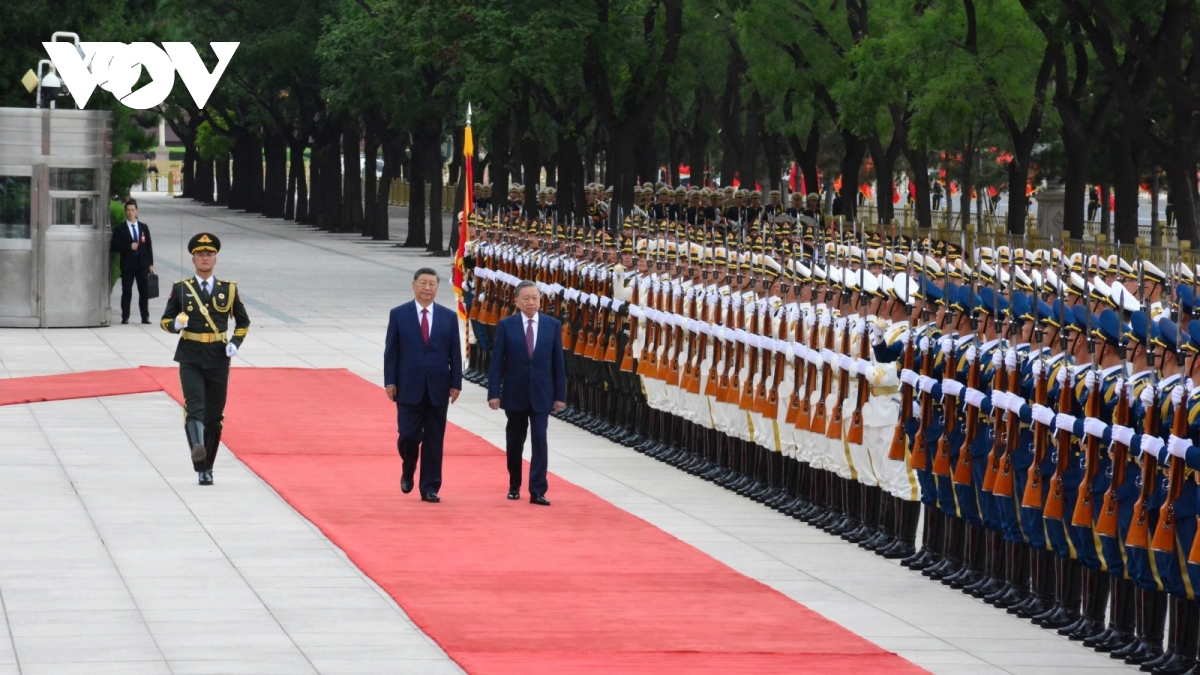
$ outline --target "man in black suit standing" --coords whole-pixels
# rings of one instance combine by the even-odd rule
[[[153,246],[149,228],[137,218],[138,209],[136,200],[130,199],[125,206],[126,221],[114,229],[110,245],[110,251],[120,254],[119,261],[122,287],[121,304],[121,324],[127,324],[130,316],[132,288],[136,282],[139,299],[139,307],[142,324],[150,324],[147,291],[147,277],[154,269]]]
[[[434,303],[440,281],[434,269],[422,268],[415,273],[413,283],[414,300],[392,309],[389,317],[384,358],[384,377],[387,396],[397,404],[398,426],[398,450],[402,460],[401,491],[406,494],[412,490],[414,474],[419,458],[421,471],[419,485],[422,502],[440,503],[439,492],[442,482],[443,445],[448,407],[460,395],[462,378],[461,343],[457,312]]]
[[[519,500],[522,477],[522,455],[527,431],[531,436],[532,451],[529,474],[530,504],[550,506],[546,498],[548,453],[547,434],[549,412],[559,412],[565,407],[566,381],[560,322],[550,316],[539,313],[540,291],[533,281],[521,281],[515,289],[515,303],[519,312],[502,320],[497,324],[488,383],[489,406],[494,410],[504,408],[508,420],[506,428],[506,448],[509,482],[508,499]]]

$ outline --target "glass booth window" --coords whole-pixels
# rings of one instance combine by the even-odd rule
[[[52,215],[52,225],[75,225],[76,205],[76,197],[55,197],[51,199]]]
[[[84,168],[49,168],[50,190],[77,191],[94,191],[96,187],[96,170]]]
[[[0,239],[29,239],[31,235],[31,206],[32,178],[28,176],[8,176],[0,175]]]

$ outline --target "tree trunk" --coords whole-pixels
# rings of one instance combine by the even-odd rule
[[[246,202],[244,208],[247,212],[256,213],[262,213],[263,209],[263,142],[256,134],[250,134],[247,139],[245,160],[246,164],[246,179],[248,183],[246,193]]]
[[[931,189],[928,171],[928,152],[925,147],[905,148],[904,153],[912,170],[911,179],[915,188],[915,214],[917,223],[919,227],[927,228],[932,226],[930,197]]]
[[[296,222],[301,223],[309,222],[308,193],[309,182],[306,177],[305,164],[305,152],[307,148],[307,140],[291,141],[290,146],[291,167],[290,171],[294,178],[295,203],[294,212],[292,219]]]
[[[861,166],[864,153],[866,149],[866,142],[862,139],[850,132],[844,130],[840,132],[845,150],[841,162],[841,168],[842,183],[840,191],[842,214],[849,223],[857,219],[857,205],[856,198],[858,191]]]
[[[511,120],[507,111],[499,116],[492,130],[492,142],[488,149],[489,155],[490,173],[492,185],[491,196],[494,212],[498,214],[503,213],[506,208],[509,184],[509,173],[511,157],[510,130]]]
[[[363,214],[362,199],[363,189],[361,176],[364,169],[374,173],[374,166],[361,167],[360,156],[361,130],[357,120],[350,120],[343,129],[342,142],[342,164],[343,168],[341,221],[338,232],[361,232],[363,227]]]
[[[296,162],[292,159],[293,155],[291,151],[289,142],[288,159],[288,173],[286,191],[284,206],[284,219],[291,221],[295,220],[295,194],[297,187]]]
[[[216,181],[216,205],[228,205],[231,195],[231,179],[230,158],[228,154],[223,154],[214,158],[214,162]]]
[[[1175,229],[1180,240],[1187,240],[1194,245],[1200,232],[1200,197],[1197,193],[1197,165],[1189,149],[1179,148],[1162,164],[1166,172],[1169,189],[1172,196],[1173,212],[1175,219]]]
[[[198,157],[194,142],[185,142],[185,147],[184,156],[181,169],[181,196],[187,198],[195,199],[195,186],[194,182],[195,174],[195,168]]]
[[[426,250],[435,254],[444,254],[443,207],[443,190],[444,186],[443,169],[443,160],[440,134],[441,124],[440,120],[431,125],[428,140],[428,167],[430,182],[429,221],[430,226]]]
[[[1088,162],[1089,148],[1085,145],[1081,145],[1075,135],[1067,131],[1065,123],[1060,131],[1066,156],[1066,163],[1064,177],[1064,190],[1065,194],[1063,224],[1063,229],[1071,238],[1082,239],[1086,214]]]
[[[287,140],[283,135],[277,132],[267,134],[264,145],[265,162],[266,166],[263,211],[264,216],[274,218],[281,218],[285,216],[287,195]]]
[[[193,186],[193,198],[197,201],[203,204],[212,204],[214,201],[214,177],[213,172],[214,164],[211,159],[207,160],[197,157]]]
[[[1126,119],[1121,126],[1114,149],[1111,164],[1114,178],[1113,185],[1113,194],[1115,201],[1114,238],[1132,242],[1138,234],[1137,212],[1142,162],[1145,154],[1143,149],[1141,128]],[[1102,218],[1108,218],[1109,202],[1106,191],[1101,194]]]
[[[364,175],[363,200],[363,219],[361,233],[364,237],[372,236],[377,223],[376,210],[376,197],[378,189],[378,178],[376,171],[379,148],[379,140],[368,125],[365,135],[364,153],[366,170]]]
[[[427,245],[426,232],[426,209],[425,190],[426,184],[425,177],[427,169],[427,152],[425,138],[419,133],[414,133],[412,137],[411,155],[412,159],[409,169],[409,205],[408,209],[409,221],[407,237],[402,246],[414,248],[423,248]]]
[[[757,89],[753,88],[747,107],[745,129],[741,136],[742,142],[738,159],[739,173],[741,177],[742,188],[749,190],[755,190],[758,176],[758,165],[760,145],[762,140],[762,131],[765,125],[762,98]]]
[[[558,146],[559,180],[557,191],[557,204],[559,217],[569,223],[573,223],[575,218],[582,218],[583,190],[583,171],[579,154],[577,136],[560,129],[557,141]]]
[[[777,134],[763,134],[763,140],[765,161],[767,166],[768,178],[767,190],[781,190],[780,186],[782,171],[782,154],[781,150],[782,140]],[[769,203],[769,199],[763,199],[764,204]]]

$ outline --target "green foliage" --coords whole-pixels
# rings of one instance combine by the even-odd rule
[[[109,205],[110,228],[114,230],[125,222],[124,202],[117,199],[111,199]],[[120,278],[120,272],[119,253],[112,253],[110,256],[110,294],[116,283]]]

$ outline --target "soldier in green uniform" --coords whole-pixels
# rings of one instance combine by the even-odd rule
[[[174,282],[160,325],[168,332],[181,334],[174,360],[180,364],[180,377],[186,411],[185,431],[200,485],[213,485],[212,470],[221,435],[223,415],[227,395],[230,360],[238,351],[249,329],[250,320],[233,281],[215,279],[213,272],[221,241],[213,234],[201,233],[192,237],[187,246],[196,270],[195,276]],[[231,340],[226,334],[231,315],[236,325]]]

